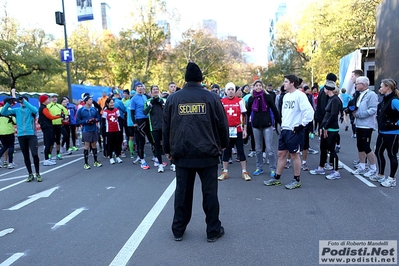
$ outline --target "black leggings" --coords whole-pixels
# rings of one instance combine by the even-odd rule
[[[62,139],[61,146],[65,146],[63,145],[66,144],[66,149],[67,151],[70,147],[70,125],[63,125],[61,129]]]
[[[0,139],[2,146],[2,147],[0,150],[0,159],[8,148],[8,159],[9,163],[13,163],[14,149],[15,136],[14,133],[13,133],[6,135],[2,135],[1,134]]]
[[[120,132],[119,131],[117,132],[107,132],[106,135],[105,141],[106,145],[103,145],[107,147],[107,154],[111,159],[114,151],[116,157],[120,156],[121,154],[121,142],[122,140]]]
[[[135,127],[135,139],[137,148],[137,152],[140,159],[144,159],[144,148],[146,140],[146,135],[151,145],[153,150],[154,144],[150,131],[149,120],[148,118],[146,119],[137,119],[136,122],[138,126]],[[154,154],[154,149],[153,152]]]
[[[53,145],[54,141],[54,137],[53,128],[51,127],[43,129],[42,129],[44,145],[44,154],[45,160],[50,159],[49,157],[51,146]]]
[[[151,132],[153,138],[155,153],[159,163],[162,164],[162,145],[161,147],[162,139],[162,130],[155,130]]]
[[[379,171],[379,175],[384,175],[385,168],[386,164],[386,161],[384,157],[384,151],[387,150],[387,154],[390,162],[390,177],[394,178],[398,167],[398,161],[397,157],[398,149],[398,145],[399,135],[395,134],[382,134],[380,133],[377,138],[375,155],[376,155]]]
[[[323,134],[319,137],[321,137],[320,146],[320,162],[319,167],[323,167],[327,160],[327,156],[328,150],[330,153],[330,163],[332,163],[334,168],[334,170],[338,170],[338,157],[335,151],[335,144],[336,146],[338,132],[328,132],[328,136],[325,139]]]
[[[222,158],[223,162],[228,162],[232,155],[232,149],[234,146],[235,145],[237,149],[237,155],[241,162],[242,161],[246,161],[246,157],[244,152],[242,136],[242,132],[237,132],[237,138],[231,138],[229,139],[229,143],[227,147],[223,152]]]
[[[31,160],[30,159],[29,151],[30,149],[33,159],[36,173],[39,174],[39,166],[38,147],[38,143],[37,136],[35,135],[30,135],[28,136],[19,136],[18,139],[20,147],[21,150],[24,158],[24,162],[29,174],[32,174]]]

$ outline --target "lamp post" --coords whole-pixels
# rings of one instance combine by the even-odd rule
[[[65,45],[65,49],[68,49],[68,44],[67,33],[65,15],[65,11],[64,0],[62,0],[62,14],[61,12],[57,12],[55,13],[56,17],[56,24],[65,26],[64,27],[64,33]],[[72,95],[71,80],[70,67],[69,62],[65,62],[66,64],[67,77],[68,89],[68,96],[71,101],[73,100]]]

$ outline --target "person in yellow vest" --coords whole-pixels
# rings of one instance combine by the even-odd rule
[[[57,104],[58,96],[59,95],[54,94],[51,98],[51,102],[46,106],[49,111],[53,116],[57,116],[61,114],[65,114],[65,119],[69,119],[68,114],[68,110],[62,105],[58,103]],[[62,157],[60,153],[60,144],[61,136],[62,118],[58,118],[60,119],[56,119],[52,120],[53,129],[54,135],[54,141],[56,144],[56,157],[58,160],[62,160]],[[51,145],[49,159],[53,158],[52,157],[51,155],[54,145],[54,144]]]
[[[0,115],[0,141],[2,145],[2,147],[0,150],[0,158],[2,157],[4,153],[8,150],[8,162],[9,162],[7,166],[8,169],[12,169],[16,166],[13,162],[14,146],[15,141],[14,126],[16,125],[16,121],[15,116],[11,116],[11,115],[8,116]],[[4,102],[0,102],[0,112],[4,105]],[[0,168],[2,167],[0,163]]]

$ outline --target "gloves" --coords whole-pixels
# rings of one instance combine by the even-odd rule
[[[59,116],[63,119],[65,119],[65,114],[63,113],[62,112]]]
[[[24,97],[20,96],[19,96],[17,100],[18,103],[22,103],[24,99]]]
[[[344,119],[343,116],[340,116],[340,120],[339,118],[341,124],[342,122],[343,124]]]
[[[164,100],[159,98],[159,103],[162,105],[164,105]]]
[[[154,99],[153,97],[150,102],[151,105],[154,105],[156,101],[155,97]]]
[[[9,103],[11,106],[14,102],[15,101],[11,98],[5,98],[4,101],[5,103]]]
[[[87,123],[91,125],[95,124],[96,123],[96,119],[94,118],[92,118],[88,120]]]
[[[294,127],[293,131],[294,133],[298,133],[304,129],[305,127],[301,124],[299,125],[295,127]]]

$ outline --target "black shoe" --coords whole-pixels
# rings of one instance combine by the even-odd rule
[[[177,241],[182,241],[183,240],[183,236],[179,236],[181,237],[174,236],[174,240]]]
[[[207,238],[207,242],[214,242],[218,240],[219,238],[223,236],[225,232],[224,233],[224,228],[221,226],[219,234],[216,236],[211,238]]]

